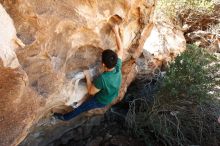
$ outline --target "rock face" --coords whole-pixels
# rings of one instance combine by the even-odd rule
[[[156,40],[159,38],[151,35],[151,30],[161,29],[162,25],[156,25],[152,22],[152,18],[155,6],[155,0],[119,0],[115,1],[111,0],[12,0],[0,0],[0,130],[0,146],[18,145],[28,135],[27,139],[20,145],[46,145],[63,134],[69,129],[75,127],[87,120],[87,116],[105,112],[108,107],[100,110],[94,110],[68,122],[51,121],[51,113],[55,111],[64,112],[68,111],[71,104],[87,97],[87,92],[83,73],[83,69],[90,69],[91,73],[93,77],[101,72],[101,52],[106,49],[116,50],[115,38],[110,26],[120,22],[120,34],[123,41],[123,45],[125,52],[122,69],[123,77],[122,86],[120,94],[112,104],[118,102],[123,98],[128,86],[134,78],[136,74],[136,60],[145,49],[144,54],[148,62],[149,60],[147,54],[149,54],[149,47],[154,47],[154,45],[148,46],[146,40],[149,36]],[[180,37],[184,41],[180,41],[184,47],[185,43],[182,33],[172,31],[172,39]],[[174,53],[179,53],[181,47],[173,47],[168,49],[180,49]],[[118,18],[119,22],[111,21],[114,17]],[[162,63],[164,58],[157,57]],[[171,54],[162,51],[160,54],[166,53]],[[151,56],[150,60],[155,58]]]
[[[151,18],[155,4],[154,0],[147,1],[143,0],[126,0],[122,1],[104,0],[61,0],[57,1],[43,0],[0,0],[0,98],[0,146],[18,145],[27,135],[27,134],[37,127],[40,119],[50,118],[51,110],[67,111],[66,106],[72,104],[72,102],[81,100],[87,93],[85,82],[81,73],[83,69],[91,68],[93,76],[98,74],[101,66],[100,61],[100,55],[103,49],[116,49],[115,39],[111,27],[112,23],[109,22],[112,17],[117,17],[122,21],[120,24],[120,33],[123,40],[123,44],[125,52],[123,71],[123,85],[119,97],[116,102],[121,99],[126,91],[127,87],[135,76],[135,59],[141,54],[144,41],[151,31],[153,25]]]
[[[160,68],[167,67],[169,62],[173,61],[175,57],[185,50],[186,48],[186,42],[182,31],[177,29],[173,24],[163,20],[159,20],[155,21],[154,26],[149,37],[146,40],[143,47],[144,62],[148,67],[149,71],[154,73],[156,69]]]

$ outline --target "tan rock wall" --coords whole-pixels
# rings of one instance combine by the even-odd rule
[[[0,0],[1,18],[6,16],[6,18],[0,20],[0,27],[4,27],[5,29],[0,28],[0,61],[0,111],[0,144],[4,146],[16,145],[22,141],[30,131],[36,127],[40,118],[50,117],[50,113],[52,108],[68,105],[83,98],[87,93],[85,86],[85,81],[81,80],[82,75],[78,79],[76,75],[84,69],[89,67],[93,72],[93,76],[97,74],[100,69],[100,55],[103,49],[116,49],[115,38],[108,20],[114,15],[118,15],[122,20],[120,27],[120,32],[125,50],[125,54],[123,70],[123,84],[120,96],[121,98],[135,75],[135,62],[132,57],[137,57],[141,54],[144,41],[151,31],[152,27],[151,16],[154,10],[155,0],[146,1],[142,0],[53,0]],[[10,16],[7,15],[3,8],[4,7]]]

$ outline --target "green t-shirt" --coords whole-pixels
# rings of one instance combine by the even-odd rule
[[[118,96],[120,87],[121,87],[122,76],[121,69],[122,65],[122,61],[119,57],[116,65],[114,69],[115,70],[113,70],[109,72],[105,72],[98,76],[93,82],[94,86],[98,89],[100,89],[101,90],[97,93],[96,93],[94,97],[95,97],[97,101],[105,105],[106,105],[110,104],[113,100],[114,98]]]

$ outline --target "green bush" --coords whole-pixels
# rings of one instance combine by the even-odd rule
[[[210,94],[208,94],[208,92],[213,90],[214,87],[218,84],[219,84],[219,81],[216,81],[217,76],[214,76],[215,73],[218,72],[220,65],[216,63],[216,64],[211,65],[211,63],[216,62],[218,61],[216,57],[210,54],[203,49],[197,47],[193,45],[188,45],[188,48],[186,52],[176,58],[174,63],[171,63],[169,70],[167,71],[167,75],[164,80],[164,82],[160,91],[157,96],[164,96],[162,95],[168,91],[169,91],[169,96],[168,96],[162,99],[166,99],[166,101],[174,98],[178,100],[185,99],[189,99],[193,101],[199,103],[203,100],[209,99],[214,96]]]
[[[219,97],[219,92],[213,92],[216,86],[220,86],[219,80],[217,80],[219,73],[217,73],[220,69],[219,61],[216,57],[202,49],[192,45],[188,45],[186,51],[176,58],[175,62],[171,63],[166,75],[163,80],[158,82],[160,86],[159,91],[153,95],[155,100],[150,106],[142,99],[142,106],[135,107],[134,105],[138,100],[134,100],[127,115],[127,122],[130,130],[135,136],[145,141],[147,145],[153,145],[157,144],[166,145],[193,145],[216,146],[220,145],[220,126],[217,122],[218,116],[220,116],[220,105],[218,97]]]

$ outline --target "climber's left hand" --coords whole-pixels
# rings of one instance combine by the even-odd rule
[[[90,71],[88,70],[84,70],[83,72],[86,77],[90,76]]]

